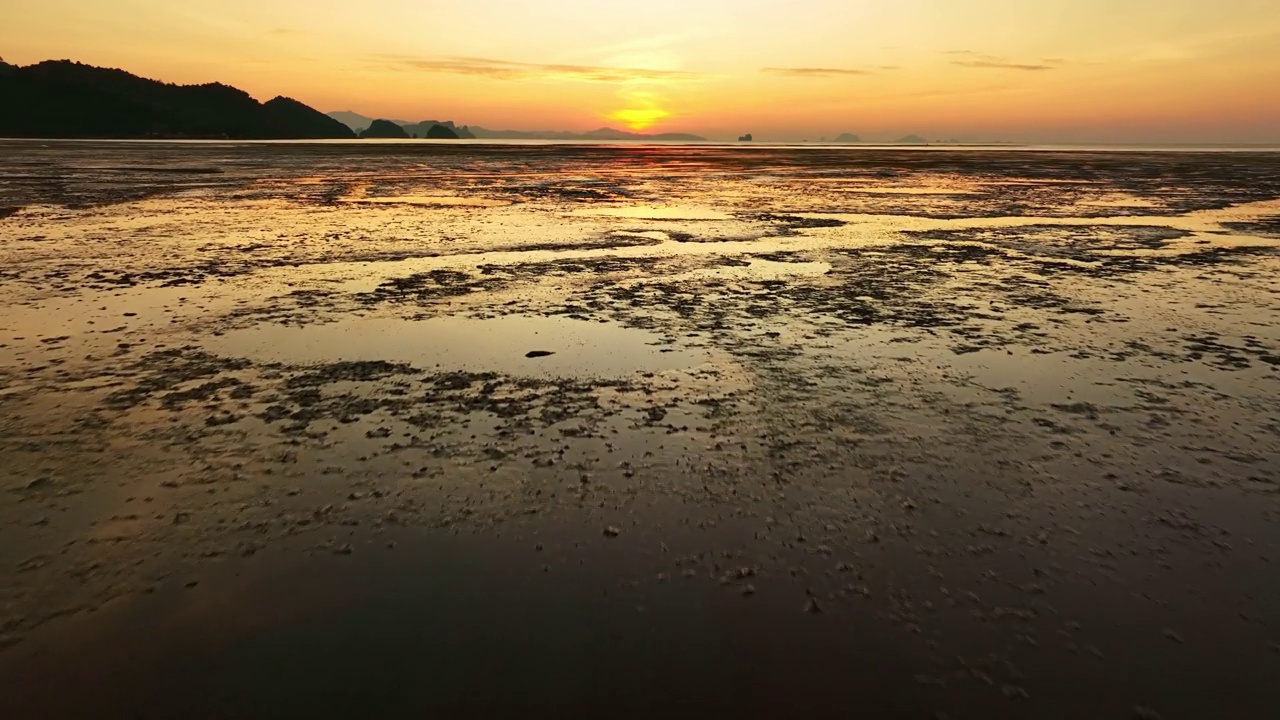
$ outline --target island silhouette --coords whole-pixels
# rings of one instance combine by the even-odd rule
[[[409,139],[411,136],[403,127],[391,121],[383,119],[378,119],[373,121],[369,127],[359,133],[359,137],[363,139]]]
[[[0,70],[0,97],[5,98],[6,112],[0,114],[0,137],[90,138],[352,139],[356,135],[347,126],[296,100],[279,95],[263,104],[242,90],[224,84],[176,85],[140,77],[122,70],[96,67],[66,60],[56,60],[23,67],[4,65]]]
[[[0,113],[0,137],[37,138],[166,139],[429,139],[433,140],[484,139],[580,141],[705,142],[707,138],[689,133],[641,133],[606,127],[584,132],[541,130],[495,130],[443,120],[410,121],[369,117],[350,110],[323,113],[289,97],[279,96],[261,103],[243,90],[221,83],[179,85],[141,77],[120,69],[104,68],[66,60],[50,60],[27,66],[12,65],[0,60],[0,94],[10,112]],[[895,144],[923,144],[929,141],[915,134],[899,138]],[[861,143],[857,135],[842,132],[833,143]],[[749,132],[737,138],[739,142],[753,142],[754,136]]]
[[[631,132],[607,127],[585,132],[542,130],[493,130],[478,126],[458,125],[451,121],[428,120],[413,122],[397,119],[388,120],[403,128],[408,135],[423,138],[446,138],[439,129],[432,135],[433,127],[439,126],[452,132],[462,139],[554,140],[571,141],[644,141],[705,142],[708,138],[688,133],[655,133],[651,134]],[[363,132],[373,124],[374,118],[349,110],[328,112],[330,117],[345,124],[358,134]]]

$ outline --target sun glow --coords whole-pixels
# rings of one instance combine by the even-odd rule
[[[618,92],[618,99],[624,106],[605,115],[606,120],[624,125],[631,131],[643,131],[672,116],[671,112],[663,108],[665,95],[652,87],[653,83],[645,83],[651,87],[628,87]]]
[[[646,108],[628,108],[618,110],[608,115],[608,119],[624,124],[629,130],[638,131],[646,130],[672,114],[662,109],[654,107]]]

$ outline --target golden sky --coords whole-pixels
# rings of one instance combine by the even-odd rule
[[[491,128],[588,130],[605,125],[655,131],[686,131],[724,139],[749,131],[762,140],[815,139],[848,131],[878,141],[910,134],[966,140],[1280,142],[1280,0],[519,0],[39,0],[2,13],[0,55],[13,64],[67,58],[179,83],[223,81],[263,99],[285,94],[326,111],[340,109],[407,120],[444,119]]]

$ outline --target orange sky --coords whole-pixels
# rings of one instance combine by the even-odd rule
[[[446,3],[412,0],[42,0],[6,14],[0,29],[0,55],[19,64],[64,57],[175,82],[225,81],[264,99],[284,93],[323,110],[351,109],[374,117],[451,120],[493,128],[586,130],[606,125],[654,131],[687,131],[722,139],[750,131],[763,140],[815,139],[848,131],[878,141],[916,132],[931,138],[1078,141],[1280,142],[1280,11],[1275,0],[649,0],[474,0]]]

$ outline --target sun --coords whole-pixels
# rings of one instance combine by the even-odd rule
[[[610,120],[622,123],[630,130],[637,131],[648,129],[658,122],[672,115],[665,110],[655,107],[642,107],[640,108],[626,108],[615,111],[607,116]]]
[[[622,107],[603,116],[608,122],[620,124],[634,132],[646,130],[666,119],[672,117],[673,113],[664,108],[666,98],[658,89],[649,87],[625,87],[618,92],[616,103]]]

